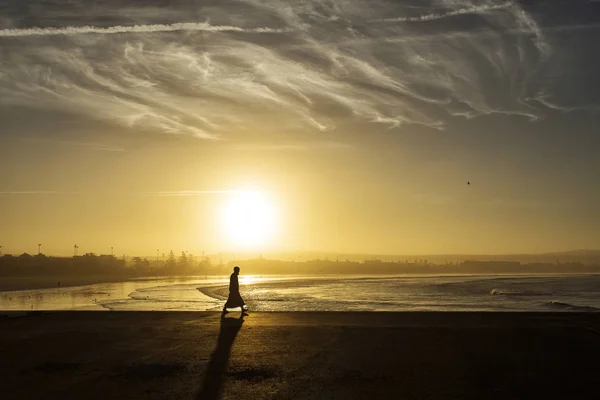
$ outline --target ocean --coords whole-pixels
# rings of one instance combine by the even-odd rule
[[[240,276],[241,293],[251,311],[539,311],[600,311],[600,275],[506,276],[330,276],[308,277],[286,276]],[[182,277],[177,278],[143,279],[124,282],[95,284],[82,286],[4,292],[0,292],[0,311],[58,310],[165,311],[216,311],[222,308],[228,292],[228,278]]]

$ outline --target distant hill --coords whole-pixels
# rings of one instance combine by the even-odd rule
[[[304,261],[320,259],[323,260],[338,260],[343,261],[347,259],[351,261],[361,261],[377,259],[383,261],[427,261],[433,263],[458,262],[466,260],[481,261],[516,261],[524,263],[540,262],[553,263],[582,262],[580,263],[600,263],[600,250],[585,249],[533,254],[450,254],[408,255],[386,255],[355,253],[302,252],[272,253],[264,253],[264,258],[294,261]],[[251,258],[239,255],[234,259],[244,259]],[[227,254],[227,259],[231,260]]]

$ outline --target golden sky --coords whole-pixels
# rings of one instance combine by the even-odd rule
[[[241,1],[235,2],[171,2],[169,8],[159,3],[95,2],[92,7],[76,0],[66,5],[33,2],[21,8],[7,5],[0,27],[0,242],[4,253],[36,252],[40,242],[46,254],[71,254],[75,242],[85,252],[145,255],[166,251],[210,252],[315,250],[328,252],[401,254],[539,252],[598,247],[600,240],[599,140],[597,134],[600,103],[596,49],[598,4],[533,6],[485,1],[414,1],[409,4],[389,1]]]

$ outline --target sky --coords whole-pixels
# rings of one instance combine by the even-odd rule
[[[40,242],[45,254],[72,255],[74,243],[84,252],[138,255],[170,250],[195,253],[230,251],[316,251],[385,254],[530,253],[600,247],[600,140],[597,128],[600,118],[600,1],[377,0],[229,1],[172,0],[139,2],[116,0],[0,1],[0,250],[4,253],[36,252]],[[249,206],[253,219],[237,227],[226,207],[245,198],[241,193],[259,193],[266,216]],[[245,242],[236,241],[232,231],[247,233]],[[262,234],[266,239],[259,243],[246,239]]]

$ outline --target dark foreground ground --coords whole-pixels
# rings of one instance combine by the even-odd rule
[[[460,313],[253,313],[242,321],[233,312],[222,322],[217,313],[147,312],[48,312],[14,318],[0,317],[0,398],[8,399],[298,399],[597,399],[600,381],[600,314]]]

